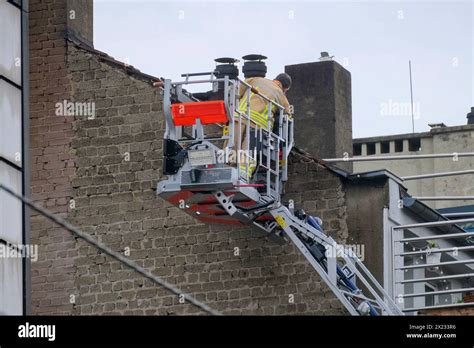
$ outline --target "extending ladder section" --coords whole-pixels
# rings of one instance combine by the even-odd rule
[[[320,224],[313,216],[297,216],[285,206],[281,205],[280,207],[274,208],[270,212],[286,235],[296,246],[333,292],[351,315],[402,315],[401,311],[353,251],[337,244],[334,239],[324,233]],[[356,284],[356,278],[365,290],[365,294]]]
[[[349,312],[353,315],[403,315],[397,306],[369,271],[352,251],[339,245],[329,236],[324,233],[318,220],[299,211],[295,212],[280,201],[287,178],[287,159],[293,145],[293,121],[280,105],[254,89],[244,81],[214,72],[207,73],[185,74],[186,80],[181,82],[165,81],[163,90],[166,127],[163,150],[164,154],[163,172],[168,178],[159,182],[157,188],[158,195],[203,223],[217,223],[231,225],[249,225],[275,241],[282,243],[286,240],[293,242]],[[269,119],[276,117],[276,126],[259,127],[251,118],[249,97],[252,93],[268,103]],[[209,92],[192,94],[183,89],[184,85],[210,83],[213,89]],[[239,98],[247,98],[247,110],[239,109]],[[189,79],[193,76],[211,76],[207,79],[194,81]],[[205,100],[199,99],[202,95],[207,95]]]

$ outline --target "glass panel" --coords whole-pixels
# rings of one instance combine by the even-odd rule
[[[21,202],[1,189],[0,194],[0,238],[12,243],[18,244],[22,244],[22,206]],[[21,184],[21,172],[7,164],[0,161],[0,183],[20,194],[22,193]]]
[[[21,12],[18,8],[4,0],[0,0],[0,74],[15,82],[16,84],[21,85]]]
[[[6,258],[4,257],[0,257],[0,315],[22,315],[22,296],[23,298],[22,289],[23,289],[22,282],[22,259],[13,257]],[[6,255],[6,245],[0,245],[2,249],[2,255]]]
[[[21,157],[21,91],[7,82],[0,80],[0,155],[18,165],[22,164]]]

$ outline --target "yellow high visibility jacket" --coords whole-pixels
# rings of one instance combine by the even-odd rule
[[[282,89],[276,81],[260,77],[255,77],[246,79],[245,82],[249,84],[259,92],[271,100],[276,102],[284,107],[287,114],[290,114],[290,105]],[[250,117],[257,125],[266,129],[268,125],[268,116],[269,118],[268,107],[269,103],[262,97],[250,91]],[[246,113],[247,111],[247,92],[249,89],[241,83],[239,91],[239,96],[240,100],[239,107],[239,111]],[[278,107],[274,105],[270,114],[271,119],[270,122],[270,128],[274,127],[273,126],[275,116],[273,114],[278,111]]]

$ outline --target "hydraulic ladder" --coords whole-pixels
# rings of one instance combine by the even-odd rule
[[[284,204],[281,199],[288,176],[287,169],[287,158],[293,146],[293,120],[285,114],[282,106],[256,91],[244,81],[221,74],[217,70],[207,73],[184,74],[185,80],[180,82],[164,81],[163,94],[166,127],[163,150],[164,154],[163,172],[168,178],[158,183],[157,194],[201,222],[251,226],[266,236],[280,243],[289,240],[296,246],[351,315],[403,315],[393,300],[351,249],[343,247],[323,231],[321,221],[300,211],[295,211],[291,204]],[[259,127],[250,119],[250,90],[268,103],[268,110],[277,115],[277,127]],[[211,83],[213,89],[205,94],[211,97],[203,101],[185,90],[184,85]],[[239,109],[239,91],[243,88],[248,91],[242,96],[247,98],[247,110]],[[195,76],[210,76],[202,80],[190,80]],[[242,151],[242,142],[248,142],[245,147],[248,151]],[[256,168],[252,174],[248,169],[252,166]]]

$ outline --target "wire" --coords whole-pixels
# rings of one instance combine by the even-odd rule
[[[87,234],[83,232],[63,219],[46,210],[29,199],[0,184],[0,190],[3,190],[21,201],[25,204],[41,214],[64,228],[68,231],[87,242],[138,273],[155,283],[182,297],[193,305],[201,309],[205,312],[211,315],[221,315],[221,314],[188,294],[185,294],[173,285],[162,279],[154,275],[149,271],[141,267],[134,262],[128,259],[121,254],[113,250],[107,246],[97,241]]]

